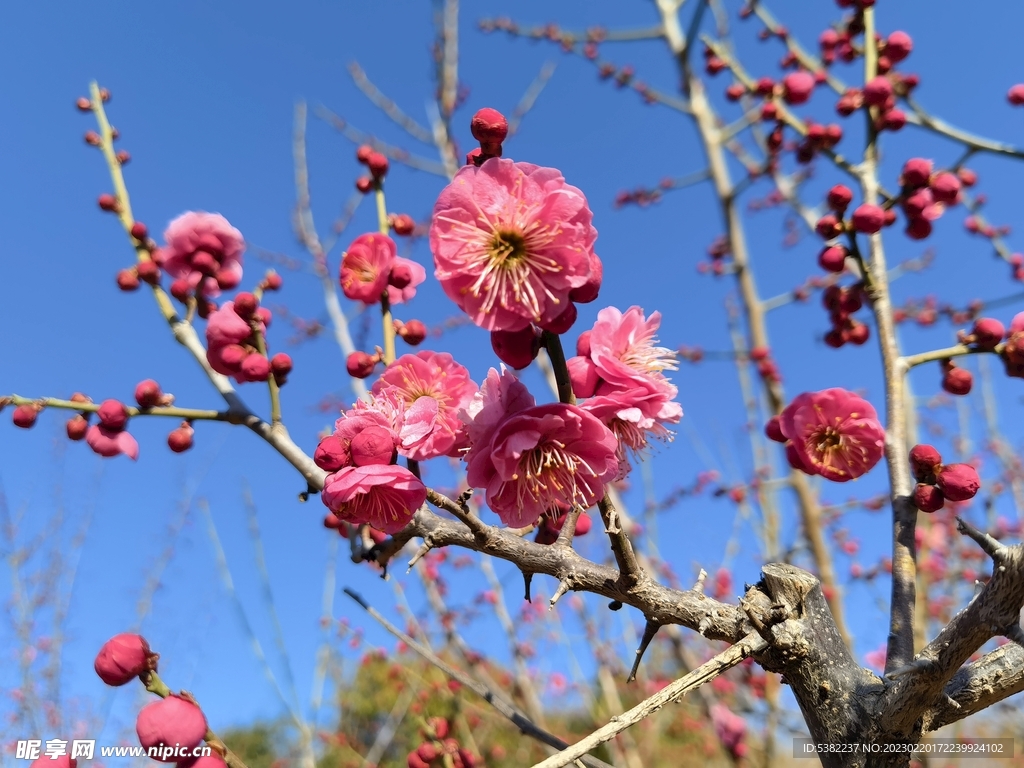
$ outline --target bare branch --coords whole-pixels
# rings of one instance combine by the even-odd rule
[[[402,111],[396,103],[381,92],[370,80],[358,62],[353,61],[348,66],[349,73],[357,87],[366,95],[369,100],[415,139],[428,144],[433,144],[433,139],[431,132]]]
[[[557,63],[553,61],[548,61],[542,67],[538,74],[524,93],[508,120],[508,136],[513,136],[518,130],[524,118],[533,107],[536,101],[553,75],[557,67]]]
[[[317,117],[325,121],[355,144],[367,144],[396,162],[403,164],[409,167],[443,177],[448,177],[444,166],[433,161],[415,155],[399,147],[387,143],[354,127],[345,119],[321,105],[314,110]]]

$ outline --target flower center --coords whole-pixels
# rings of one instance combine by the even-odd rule
[[[527,255],[526,242],[525,238],[519,231],[499,230],[493,234],[488,250],[491,258],[496,267],[509,269],[513,267]]]
[[[816,449],[823,454],[838,448],[842,445],[842,435],[837,431],[830,427],[824,427],[815,437]]]
[[[561,443],[555,442],[539,446],[522,456],[514,479],[518,481],[518,495],[521,504],[523,499],[529,497],[549,508],[556,506],[555,502],[576,503],[586,503],[584,493],[577,484],[577,474],[585,473],[592,477],[596,477],[596,473],[578,456],[564,449]]]

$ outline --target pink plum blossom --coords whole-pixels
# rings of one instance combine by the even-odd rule
[[[404,355],[388,366],[372,388],[372,393],[376,399],[389,390],[404,403],[405,412],[402,423],[411,426],[402,437],[402,455],[415,460],[423,460],[443,455],[456,456],[467,445],[465,427],[459,417],[459,412],[467,407],[477,388],[466,368],[457,363],[450,354],[422,351],[417,353]],[[418,435],[411,429],[417,425]]]
[[[369,524],[374,528],[389,534],[396,533],[406,526],[426,499],[426,489],[423,483],[406,468],[396,465],[373,464],[359,467],[345,467],[327,476],[321,496],[323,502],[342,521],[354,524]]]
[[[613,481],[619,472],[616,440],[612,432],[595,417],[577,406],[557,403],[526,408],[504,419],[494,431],[489,442],[489,450],[468,466],[467,479],[472,487],[486,489],[486,501],[508,527],[521,527],[533,524],[545,513],[561,504],[578,504],[588,509],[604,495],[604,484]]]
[[[781,415],[780,423],[781,431],[788,440],[787,454],[794,466],[811,475],[817,474],[829,480],[845,482],[862,476],[876,465],[883,455],[885,432],[872,405],[862,398],[842,388],[834,388],[812,393],[804,393],[795,398]]]
[[[378,233],[367,233],[356,238],[343,257],[340,270],[340,285],[346,297],[369,305],[378,303],[388,283],[391,270],[396,257],[396,244],[389,236]]]
[[[191,288],[202,296],[213,297],[219,295],[221,288],[232,288],[238,285],[242,277],[242,255],[246,247],[241,233],[220,214],[191,211],[183,214],[172,221],[164,233],[165,245],[159,252],[162,268],[173,278],[186,280]]]
[[[747,746],[744,742],[747,728],[746,722],[743,717],[734,713],[723,704],[717,703],[711,707],[710,713],[715,732],[722,746],[735,758],[742,758],[747,752]]]
[[[573,289],[581,288],[589,282],[594,266],[593,247],[597,234],[586,198],[580,190],[566,183],[559,170],[493,157],[478,166],[465,165],[441,193],[434,208],[430,232],[430,245],[435,264],[435,274],[445,292],[477,325],[487,330],[518,331],[532,323],[544,326],[565,312]]]
[[[471,463],[481,456],[485,462],[489,460],[490,440],[498,426],[508,417],[535,405],[535,400],[525,385],[513,374],[502,367],[501,373],[492,368],[478,391],[472,398],[460,415],[466,426],[471,447],[465,457],[467,463]]]
[[[249,321],[240,316],[234,302],[228,301],[210,314],[207,320],[206,332],[207,344],[207,359],[213,369],[217,372],[234,378],[241,383],[249,381],[265,381],[270,371],[269,363],[264,356],[259,353],[255,345],[252,326]],[[253,316],[260,333],[265,333],[265,319],[258,310]]]
[[[123,404],[115,400],[108,400],[103,402],[97,412],[99,423],[89,427],[85,435],[85,441],[94,452],[104,457],[111,457],[121,454],[126,455],[133,460],[137,460],[139,447],[135,438],[126,431],[128,420],[128,411]]]
[[[147,705],[139,712],[136,724],[136,731],[141,745],[148,750],[162,745],[191,749],[199,745],[203,740],[207,731],[207,721],[201,709],[194,703],[176,694],[172,694]],[[165,762],[175,762],[174,756],[162,757],[153,758]]]

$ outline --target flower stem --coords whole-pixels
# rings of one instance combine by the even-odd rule
[[[271,423],[275,426],[281,424],[282,420],[282,416],[280,398],[280,389],[272,372],[267,380],[271,407]],[[264,336],[254,324],[254,333],[259,353],[268,358],[266,342]]]
[[[956,357],[981,353],[990,352],[1000,354],[1006,345],[1001,344],[993,349],[974,348],[959,344],[951,347],[911,355],[903,357],[903,364],[907,371],[916,366],[939,360],[944,360]]]
[[[573,392],[565,357],[560,338],[557,334],[547,331],[543,331],[542,340],[550,360],[555,377],[560,402],[575,405],[576,401]]]

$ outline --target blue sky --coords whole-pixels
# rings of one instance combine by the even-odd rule
[[[120,294],[113,277],[132,257],[114,218],[98,213],[94,198],[110,186],[100,155],[80,140],[92,123],[72,106],[94,77],[114,92],[108,111],[134,161],[125,169],[136,215],[155,231],[186,209],[219,211],[241,230],[250,245],[248,277],[257,273],[257,250],[303,258],[289,227],[294,195],[291,154],[292,109],[299,97],[327,107],[387,141],[414,144],[359,94],[345,68],[357,60],[377,85],[423,123],[430,94],[430,5],[396,0],[386,3],[6,4],[0,12],[0,97],[7,108],[0,129],[0,174],[6,193],[0,211],[0,393],[65,396],[74,391],[129,400],[136,381],[153,376],[186,406],[217,407],[215,393],[172,340],[146,293]],[[25,510],[25,532],[40,529],[62,502],[71,520],[93,515],[83,547],[60,546],[68,560],[80,558],[74,587],[64,671],[68,695],[104,708],[106,692],[90,668],[101,641],[135,623],[136,602],[161,552],[173,549],[143,631],[162,657],[168,683],[195,691],[216,727],[279,715],[282,708],[262,674],[218,577],[204,517],[193,507],[179,533],[169,538],[182,499],[206,498],[217,523],[238,590],[265,649],[274,645],[262,605],[242,498],[247,486],[256,502],[273,588],[302,700],[308,699],[327,550],[319,502],[296,503],[302,484],[284,462],[244,430],[200,424],[194,451],[175,457],[163,444],[168,425],[140,420],[131,427],[141,445],[140,461],[100,460],[81,445],[64,446],[61,415],[46,412],[31,433],[0,423],[0,482],[11,511]],[[545,62],[558,62],[555,75],[506,152],[516,159],[556,166],[590,198],[606,267],[603,297],[581,311],[580,331],[606,303],[664,312],[663,342],[728,349],[723,307],[732,283],[698,275],[696,268],[721,225],[707,185],[672,193],[652,209],[612,209],[615,192],[702,169],[702,155],[688,119],[598,81],[591,65],[552,46],[478,33],[478,18],[512,12],[521,23],[556,21],[566,26],[646,27],[656,20],[652,3],[481,2],[466,4],[461,24],[462,78],[471,91],[455,122],[462,144],[469,146],[468,117],[482,105],[510,111]],[[1017,40],[1024,8],[1014,2],[992,5],[988,14],[936,13],[934,3],[880,3],[880,30],[906,29],[916,41],[907,69],[923,74],[918,101],[965,128],[1023,144],[1021,112],[1006,105],[1005,90],[1024,76]],[[651,465],[658,496],[712,468],[734,483],[746,478],[751,462],[734,368],[709,361],[676,373],[685,419],[674,445],[658,450]],[[1018,289],[984,241],[965,235],[960,210],[943,217],[931,241],[912,244],[893,230],[886,243],[893,263],[935,250],[936,265],[924,275],[904,277],[893,288],[898,299],[934,294],[957,304],[1012,295]],[[876,348],[828,350],[819,342],[828,320],[814,302],[773,312],[770,327],[789,394],[836,385],[863,389],[881,407]],[[285,416],[293,437],[310,450],[331,418],[314,407],[327,394],[349,395],[343,361],[329,336],[289,349],[290,332],[280,316],[270,334],[272,349],[290,351],[297,367],[284,391]],[[735,511],[723,500],[700,499],[678,506],[659,520],[660,548],[687,578],[695,565],[718,566]],[[763,296],[786,292],[815,272],[816,239],[784,247],[783,212],[777,210],[748,216],[748,235]],[[321,121],[310,118],[308,150],[314,209],[322,234],[349,195],[357,169],[352,145]],[[1018,225],[1020,163],[981,156],[973,161],[994,222]],[[647,83],[671,92],[677,76],[662,44],[602,46],[606,58],[633,65]],[[916,153],[951,163],[957,148],[909,127],[883,144],[884,180],[893,187],[902,160]],[[444,181],[400,167],[388,179],[388,208],[424,217]],[[772,9],[808,44],[837,12],[833,4],[784,0]],[[272,299],[300,317],[323,318],[321,294],[312,275],[286,273],[284,291]],[[494,361],[483,331],[464,327],[441,340],[480,380]],[[875,648],[884,636],[871,591],[856,587],[851,598],[859,652]],[[754,22],[740,24],[731,15],[748,71],[775,74],[780,45],[754,41]],[[889,543],[884,516],[859,513],[849,520],[871,563]],[[457,313],[430,280],[407,314],[434,324]],[[389,585],[341,560],[339,578],[386,607],[394,601]],[[1020,382],[997,379],[1004,432],[1016,443],[1020,422]],[[947,345],[956,330],[941,322],[932,329],[900,332],[908,351]],[[882,468],[852,488],[824,487],[824,498],[834,501],[880,489]],[[735,564],[739,581],[756,579],[757,559],[745,532]],[[821,164],[808,187],[812,203],[840,176]],[[821,91],[804,113],[834,122],[833,97]],[[938,373],[930,367],[913,378],[921,396],[937,391]],[[345,239],[375,227],[371,209],[363,208]],[[377,643],[385,638],[345,603],[338,604]],[[6,626],[0,628],[1,670],[15,645]],[[251,405],[266,410],[262,390],[250,384],[242,391]],[[118,693],[114,711],[128,714],[135,694]],[[856,153],[856,128],[845,121],[847,153]],[[470,631],[479,643],[493,641],[488,624]],[[1004,322],[1023,307],[1019,302],[997,311]],[[710,86],[717,101],[729,81],[723,76]],[[498,565],[515,595],[519,579]],[[795,534],[793,515],[786,513],[787,541]],[[425,243],[411,255],[429,265]],[[0,593],[11,589],[5,570]]]

